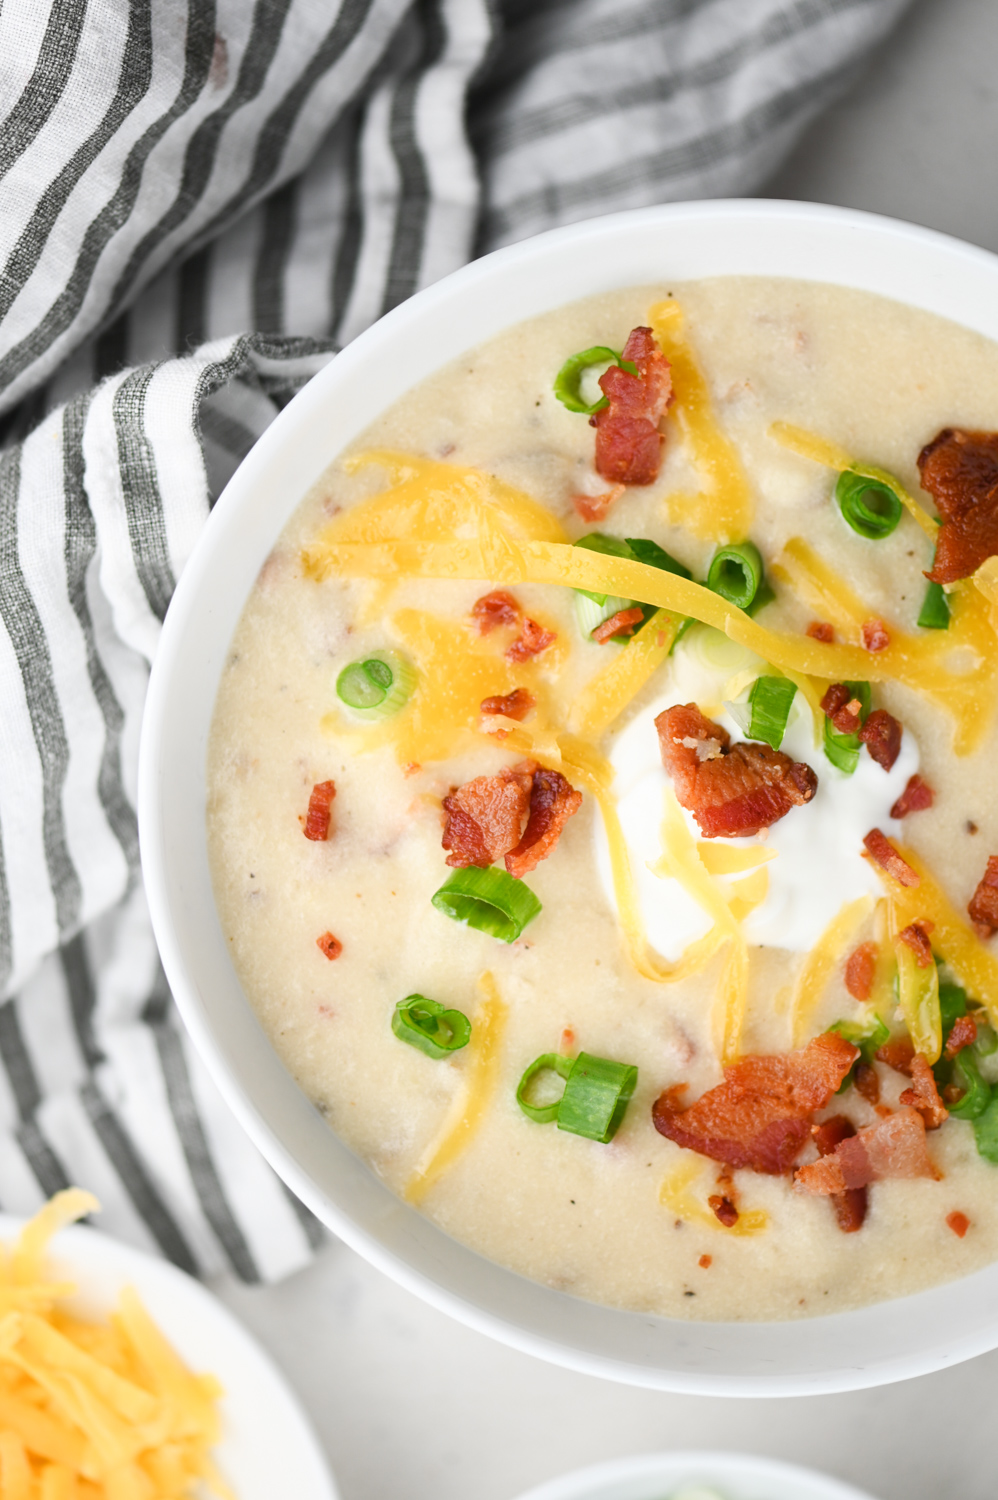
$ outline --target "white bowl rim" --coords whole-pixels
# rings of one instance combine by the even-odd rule
[[[628,1489],[649,1484],[728,1486],[737,1483],[739,1493],[726,1496],[724,1500],[743,1500],[745,1487],[778,1483],[787,1496],[794,1495],[795,1500],[874,1500],[870,1494],[826,1473],[762,1455],[725,1450],[677,1450],[627,1456],[591,1465],[554,1477],[520,1495],[516,1500],[616,1500],[621,1483]],[[653,1500],[669,1500],[664,1495]]]
[[[203,752],[207,721],[195,719],[192,738],[185,719],[191,696],[224,656],[232,628],[220,646],[204,628],[214,609],[208,598],[229,545],[255,503],[258,514],[289,470],[300,478],[269,534],[271,543],[307,488],[297,446],[319,420],[335,425],[343,408],[364,401],[353,372],[377,366],[389,376],[376,410],[382,410],[411,383],[396,350],[451,304],[479,307],[478,317],[496,325],[469,338],[452,333],[420,377],[508,325],[608,286],[662,282],[663,274],[613,274],[601,285],[583,285],[579,263],[613,240],[626,264],[635,261],[634,244],[672,234],[670,245],[708,235],[698,274],[796,274],[799,278],[862,287],[935,312],[998,340],[998,257],[941,233],[864,212],[808,203],[737,199],[662,205],[558,228],[474,261],[393,309],[326,365],[284,409],[247,456],[217,502],[167,612],[150,680],[140,747],[138,811],[146,895],[164,968],[187,1028],[221,1092],[251,1138],[284,1181],[341,1239],[406,1288],[464,1323],[507,1344],[571,1369],[645,1387],[694,1394],[785,1397],[865,1388],[937,1370],[998,1347],[998,1316],[978,1316],[998,1288],[998,1264],[928,1292],[842,1314],[774,1324],[719,1324],[659,1318],[597,1306],[527,1281],[460,1245],[398,1199],[369,1173],[353,1194],[367,1194],[365,1226],[324,1189],[301,1159],[319,1121],[330,1142],[326,1155],[345,1150],[266,1046],[266,1057],[256,1041],[237,1062],[227,1026],[264,1036],[245,998],[238,1013],[212,990],[180,932],[182,913],[191,921],[197,894],[187,895],[188,867],[175,848],[185,804],[170,805],[176,761]],[[480,290],[518,274],[530,267],[526,301],[516,317],[497,318],[490,303],[474,304]],[[913,1347],[898,1337],[885,1349],[884,1309],[901,1308],[914,1323],[937,1330]],[[454,1284],[477,1279],[492,1286],[497,1304],[512,1296],[532,1305],[530,1319],[492,1310]],[[667,1332],[684,1356],[665,1365],[650,1355],[607,1352],[627,1323],[627,1338],[643,1350]],[[760,1329],[809,1366],[790,1371],[778,1357],[751,1357],[739,1346]],[[978,1314],[955,1332],[937,1304],[952,1301],[955,1287],[974,1299]],[[827,1368],[810,1368],[807,1351],[819,1328],[840,1350]],[[739,269],[711,272],[700,267],[726,257],[734,234],[741,236]],[[204,904],[202,834],[194,837],[194,874]],[[375,415],[374,411],[309,472],[313,477]],[[602,1350],[573,1342],[579,1324],[591,1325]],[[789,253],[799,257],[796,273],[777,269]],[[853,1333],[866,1324],[868,1346],[858,1352]],[[542,1334],[530,1323],[547,1318],[559,1331]],[[223,949],[225,944],[209,894],[210,916]],[[803,278],[798,265],[802,254],[814,256]],[[283,1114],[280,1130],[273,1117],[278,1094]],[[737,1350],[748,1369],[729,1368]],[[248,571],[243,601],[256,572]]]

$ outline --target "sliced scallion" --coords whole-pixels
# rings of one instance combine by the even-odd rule
[[[778,750],[785,734],[790,711],[797,690],[795,684],[785,677],[762,676],[756,679],[749,692],[748,703],[750,714],[746,733],[749,740],[764,741]]]
[[[888,485],[878,480],[866,477],[850,469],[839,474],[835,489],[835,497],[844,519],[854,532],[868,540],[880,540],[891,534],[899,523],[903,508],[900,499]]]
[[[992,1100],[992,1088],[981,1075],[973,1047],[967,1047],[959,1052],[953,1062],[952,1079],[953,1084],[964,1091],[962,1097],[956,1102],[949,1102],[947,1106],[950,1114],[956,1118],[975,1120],[985,1112]]]
[[[691,571],[656,543],[646,538],[627,538],[626,544],[631,554],[637,561],[688,580],[692,578]]]
[[[546,1102],[536,1102],[536,1093],[548,1080],[544,1078],[543,1083],[534,1083],[539,1076],[552,1073],[562,1080],[567,1080],[574,1065],[573,1060],[560,1054],[549,1053],[539,1057],[532,1062],[521,1077],[516,1093],[516,1100],[523,1113],[534,1122],[543,1124],[556,1121],[564,1090],[556,1097]]]
[[[763,561],[758,549],[750,540],[717,549],[710,564],[706,581],[707,587],[735,606],[746,611],[750,608],[763,582]]]
[[[531,889],[522,881],[495,867],[484,869],[472,866],[454,872],[431,899],[432,905],[446,916],[505,942],[512,943],[541,911],[541,903]]]
[[[978,1152],[983,1158],[998,1166],[998,1097],[992,1097],[991,1101],[984,1110],[973,1122],[974,1135]]]
[[[606,407],[609,403],[605,396],[590,404],[583,399],[581,385],[586,371],[594,367],[615,364],[630,374],[637,375],[637,367],[631,361],[624,361],[619,353],[606,346],[595,346],[569,357],[562,366],[554,380],[553,390],[556,397],[569,411],[590,415]]]
[[[941,584],[929,581],[923,602],[917,621],[918,626],[925,629],[948,630],[950,622],[950,611],[945,592]]]
[[[858,764],[861,744],[857,734],[844,734],[835,730],[830,718],[826,714],[824,722],[824,747],[827,758],[834,766],[848,775],[854,774]],[[860,722],[864,723],[871,709],[872,695],[869,681],[848,681],[843,685],[849,690],[851,697],[860,701]]]
[[[435,1059],[444,1058],[467,1045],[471,1034],[471,1024],[466,1015],[455,1009],[445,1009],[440,1003],[419,994],[413,994],[397,1004],[390,1023],[395,1036]]]
[[[352,662],[339,673],[336,683],[336,692],[341,701],[355,713],[366,718],[384,718],[397,713],[409,699],[416,685],[417,673],[411,664],[395,651],[375,652],[369,657]]]

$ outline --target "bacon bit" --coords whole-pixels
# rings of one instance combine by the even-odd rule
[[[917,873],[892,846],[880,829],[874,828],[864,837],[863,842],[869,856],[900,884],[908,888],[913,888],[919,886],[920,878]]]
[[[583,797],[558,771],[542,768],[534,772],[530,794],[528,823],[518,843],[505,855],[505,865],[509,874],[519,879],[531,871],[555,849],[565,822],[578,810]]]
[[[700,1268],[706,1269],[710,1268],[712,1261],[712,1257],[708,1254],[704,1254],[699,1257],[698,1264]]]
[[[634,628],[643,618],[643,611],[639,606],[619,611],[604,621],[590,633],[590,639],[601,644],[616,636],[633,634]]]
[[[907,1179],[926,1177],[938,1179],[939,1175],[927,1153],[924,1120],[916,1109],[904,1108],[859,1131],[855,1136],[843,1140],[831,1154],[796,1170],[794,1186],[798,1190],[824,1195],[839,1194],[886,1178]]]
[[[407,762],[404,768],[403,773],[407,779],[418,773],[422,768],[420,763],[414,762]]]
[[[328,960],[334,960],[339,957],[344,946],[331,932],[327,931],[316,940],[317,945]]]
[[[858,946],[850,955],[845,966],[845,986],[849,994],[856,1000],[865,1002],[870,999],[879,950],[875,942],[869,941]]]
[[[814,797],[818,779],[808,764],[793,762],[789,756],[762,743],[742,742],[729,749],[730,736],[721,726],[705,718],[694,703],[667,709],[655,719],[663,766],[672,778],[679,803],[692,812],[704,837],[753,835],[777,822],[795,806],[802,806]]]
[[[864,622],[861,628],[861,639],[863,647],[869,652],[874,653],[887,649],[890,644],[890,635],[883,621],[876,617]]]
[[[867,1191],[865,1187],[857,1187],[833,1195],[832,1200],[839,1228],[845,1233],[857,1232],[862,1226],[867,1212]],[[856,1133],[853,1123],[845,1115],[837,1115],[814,1127],[812,1133],[821,1158],[832,1155],[842,1141],[854,1137]]]
[[[706,1202],[720,1223],[727,1228],[733,1227],[739,1221],[739,1213],[732,1201],[727,1196],[717,1195],[711,1195]]]
[[[861,743],[865,744],[870,755],[886,772],[890,771],[900,751],[902,736],[902,727],[898,721],[885,710],[879,709],[872,712],[857,733]]]
[[[998,928],[998,856],[990,856],[984,874],[978,884],[968,905],[968,912],[972,921],[984,937],[990,937]]]
[[[520,664],[545,651],[557,638],[556,632],[549,631],[529,617],[523,617],[520,635],[506,650],[505,655],[508,661]]]
[[[812,621],[806,628],[806,635],[811,638],[823,643],[833,643],[835,638],[834,627],[828,622]]]
[[[927,968],[934,962],[929,934],[934,929],[934,924],[926,918],[906,926],[898,935],[899,939],[914,952],[918,967]]]
[[[596,496],[589,496],[582,494],[572,495],[572,503],[582,519],[590,523],[602,520],[612,506],[625,491],[625,484],[616,484],[609,491]]]
[[[924,782],[917,773],[910,777],[905,789],[890,810],[890,818],[901,819],[911,812],[928,809],[934,804],[934,790]]]
[[[324,782],[314,784],[309,800],[307,813],[303,826],[304,837],[314,841],[326,841],[329,836],[331,813],[331,806],[336,794],[335,781],[329,780]]]
[[[563,1055],[569,1055],[574,1049],[576,1045],[576,1033],[572,1027],[566,1026],[562,1031],[559,1043],[559,1053]]]
[[[856,734],[860,727],[861,701],[853,697],[848,688],[842,683],[837,683],[830,686],[821,700],[819,705],[829,718],[837,731],[843,734]]]
[[[788,1172],[810,1134],[811,1116],[826,1105],[860,1055],[858,1049],[833,1032],[814,1038],[801,1052],[747,1057],[725,1067],[723,1083],[708,1091],[688,1109],[679,1108],[679,1095],[684,1087],[667,1089],[653,1105],[652,1115],[655,1128],[674,1143],[731,1166],[773,1175]]]
[[[524,774],[517,774],[515,770],[505,769],[497,775],[477,777],[452,791],[442,802],[446,818],[441,847],[451,851],[446,862],[451,868],[465,868],[472,865],[485,869],[517,845],[530,802],[531,780]]]
[[[534,695],[524,688],[516,688],[509,694],[484,698],[479,709],[483,716],[499,715],[521,722],[534,707],[536,703]]]
[[[856,1066],[854,1077],[854,1085],[858,1093],[872,1106],[876,1106],[880,1100],[880,1080],[876,1069],[871,1065],[860,1061]]]
[[[965,1236],[971,1224],[971,1222],[967,1216],[960,1211],[954,1211],[947,1215],[945,1221],[948,1227],[961,1239]]]
[[[915,1053],[912,1042],[906,1038],[899,1038],[888,1042],[879,1047],[875,1055],[877,1060],[882,1062],[894,1070],[908,1076],[912,1076],[912,1066]]]
[[[947,584],[969,576],[990,556],[998,552],[998,434],[946,428],[924,447],[917,460],[922,486],[933,498],[942,518],[933,567],[926,575],[933,582]]]
[[[945,1059],[952,1059],[962,1050],[969,1045],[973,1045],[977,1038],[978,1024],[976,1017],[970,1014],[964,1014],[955,1021],[950,1031],[944,1054]]]
[[[928,1061],[922,1054],[917,1053],[912,1058],[911,1069],[912,1087],[903,1091],[899,1097],[899,1104],[912,1107],[920,1113],[927,1129],[936,1129],[950,1116],[939,1095],[935,1079]]]
[[[658,346],[649,327],[636,327],[630,334],[622,352],[622,359],[634,363],[639,373],[635,376],[612,364],[599,379],[599,384],[609,404],[590,418],[590,425],[596,429],[595,466],[600,476],[614,485],[649,485],[658,477],[664,439],[659,430],[659,423],[672,399],[671,368]]]
[[[518,626],[523,613],[518,603],[509,592],[498,590],[478,599],[472,607],[471,614],[478,624],[479,632],[484,635],[501,626]]]

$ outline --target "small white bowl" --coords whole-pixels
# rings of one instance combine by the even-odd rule
[[[518,1500],[670,1500],[695,1487],[718,1491],[723,1500],[874,1500],[871,1496],[824,1474],[769,1459],[743,1454],[693,1451],[647,1455],[616,1460],[577,1471],[550,1481],[521,1496]]]
[[[716,1324],[659,1318],[588,1303],[524,1279],[470,1251],[394,1195],[333,1134],[281,1064],[241,990],[216,913],[205,844],[205,748],[220,674],[243,605],[278,534],[306,491],[334,457],[403,392],[451,359],[523,319],[582,297],[629,285],[729,274],[761,274],[831,282],[879,293],[944,316],[998,340],[998,258],[936,233],[857,212],[796,203],[717,201],[645,209],[556,230],[477,261],[402,304],[351,344],[290,403],[250,453],[217,503],[168,613],[150,684],[140,759],[139,816],[147,895],[166,973],[192,1037],[237,1117],[287,1184],[345,1241],[409,1289],[463,1321],[516,1347],[575,1369],[664,1390],[731,1395],[812,1394],[874,1385],[935,1370],[998,1346],[998,1266],[916,1296],[834,1316],[773,1324]]]

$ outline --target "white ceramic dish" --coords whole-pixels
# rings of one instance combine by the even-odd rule
[[[59,1233],[50,1246],[49,1261],[62,1278],[80,1287],[71,1307],[79,1316],[98,1318],[114,1308],[123,1285],[134,1286],[149,1312],[191,1369],[216,1375],[226,1391],[222,1404],[223,1440],[214,1453],[220,1469],[239,1500],[272,1500],[279,1495],[295,1496],[295,1500],[340,1500],[313,1431],[283,1376],[245,1330],[203,1286],[173,1266],[86,1227],[72,1227]],[[13,1242],[24,1222],[0,1214],[0,1244]]]
[[[333,1135],[279,1062],[241,990],[215,913],[205,839],[205,753],[216,688],[231,635],[259,569],[290,513],[330,460],[399,395],[430,372],[514,323],[577,298],[617,287],[723,274],[764,274],[833,282],[893,297],[998,338],[998,258],[939,234],[864,214],[813,205],[749,201],[669,205],[564,228],[486,257],[412,298],[362,335],[299,394],[254,447],[218,502],[170,607],[150,685],[140,762],[139,815],[147,893],[166,972],[192,1036],[233,1109],[275,1169],[337,1234],[403,1285],[474,1327],[534,1354],[588,1372],[660,1389],[733,1395],[808,1394],[881,1384],[945,1366],[998,1346],[998,1265],[956,1283],[847,1314],[778,1324],[715,1324],[667,1320],[590,1304],[528,1281],[463,1247],[394,1195]]]
[[[672,1500],[672,1496],[696,1485],[718,1490],[725,1500],[873,1500],[869,1495],[832,1478],[807,1469],[751,1455],[710,1452],[681,1452],[646,1455],[612,1461],[564,1475],[524,1494],[519,1500]]]

